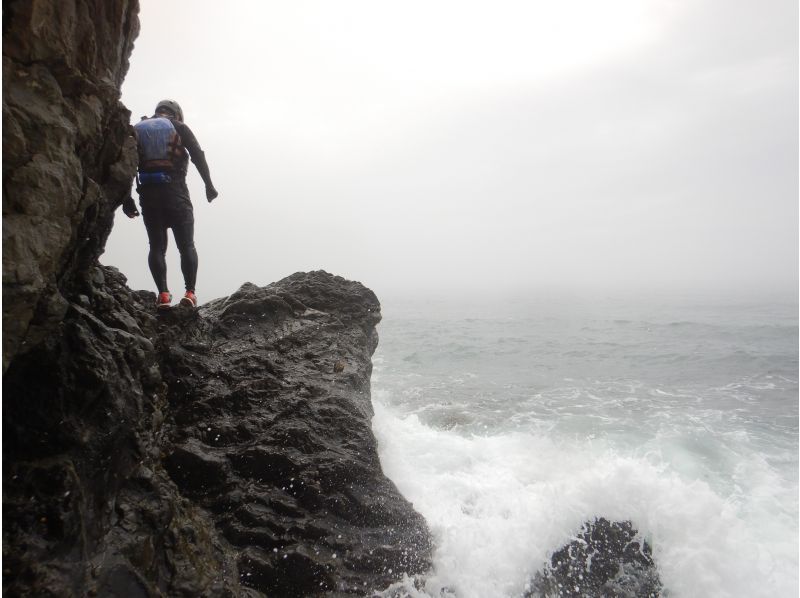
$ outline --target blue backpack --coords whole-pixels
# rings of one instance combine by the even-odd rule
[[[166,183],[171,180],[169,173],[178,167],[183,157],[184,151],[179,134],[170,120],[162,117],[155,117],[142,120],[134,126],[139,158],[139,184]]]

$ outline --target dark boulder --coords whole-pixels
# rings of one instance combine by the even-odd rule
[[[629,521],[621,522],[611,522],[603,518],[585,524],[574,540],[554,553],[549,562],[534,578],[530,588],[523,594],[527,598],[585,598],[657,598],[661,592],[661,584],[649,544],[638,536],[638,532]]]

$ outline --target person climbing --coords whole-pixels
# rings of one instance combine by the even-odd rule
[[[167,229],[171,228],[179,251],[186,292],[179,304],[191,307],[197,307],[195,288],[198,265],[198,258],[194,242],[194,215],[186,180],[189,157],[197,169],[205,185],[206,197],[209,203],[219,196],[212,182],[205,156],[194,134],[183,121],[183,111],[177,102],[167,99],[159,102],[152,117],[145,117],[133,127],[137,143],[138,157],[137,191],[150,246],[148,264],[158,291],[156,309],[169,309],[173,298],[168,289],[166,255],[168,240]],[[130,219],[140,216],[133,199],[129,197],[123,204],[123,211]]]

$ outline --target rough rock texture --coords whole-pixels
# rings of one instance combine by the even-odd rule
[[[295,275],[264,289],[247,284],[234,295],[193,312],[178,309],[156,318],[152,293],[130,291],[120,273],[97,263],[113,223],[114,211],[128,192],[136,161],[127,111],[119,102],[119,90],[138,28],[138,2],[121,0],[15,0],[3,4],[3,592],[7,596],[268,596],[361,595],[428,567],[430,545],[424,523],[381,472],[370,427],[369,377],[380,312],[376,297],[363,286],[320,272]]]
[[[20,0],[3,2],[3,372],[15,354],[38,343],[68,310],[63,292],[101,253],[111,226],[113,211],[128,191],[136,162],[135,148],[128,132],[130,114],[119,102],[120,88],[139,26],[137,0]]]
[[[591,522],[587,522],[574,540],[554,553],[549,564],[535,576],[530,590],[525,593],[525,597],[534,598],[566,597],[571,598],[595,597],[614,598],[656,598],[660,595],[662,586],[653,560],[651,548],[646,541],[639,539],[637,531],[630,522],[610,522],[602,517]]]
[[[382,474],[371,429],[370,374],[380,307],[373,293],[360,285],[323,272],[299,273],[263,289],[246,283],[237,293],[195,311],[179,308],[157,317],[152,313],[153,294],[131,292],[115,269],[94,267],[86,285],[70,301],[62,325],[35,348],[15,358],[4,377],[3,447],[4,467],[4,590],[8,595],[229,596],[362,595],[429,568],[430,541],[424,522]]]
[[[380,306],[373,293],[361,285],[321,272],[294,275],[263,289],[247,283],[232,296],[205,305],[196,320],[179,322],[174,342],[163,348],[161,361],[174,425],[171,448],[164,464],[184,494],[209,511],[226,540],[239,549],[237,560],[243,583],[273,595],[311,595],[324,589],[357,593],[396,581],[399,572],[420,573],[428,567],[429,538],[423,521],[382,474],[370,422],[373,414],[370,398],[371,356],[378,342],[375,326],[380,321]]]

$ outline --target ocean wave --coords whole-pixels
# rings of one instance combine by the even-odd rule
[[[603,439],[571,438],[528,432],[497,433],[492,435],[461,434],[428,426],[414,415],[403,415],[377,400],[373,423],[385,472],[424,516],[435,537],[434,569],[426,579],[410,585],[408,596],[457,596],[461,598],[520,596],[527,581],[552,553],[574,536],[584,522],[595,516],[631,521],[649,540],[665,589],[672,598],[703,596],[792,596],[798,593],[796,480],[788,480],[755,453],[744,451],[737,455],[732,487],[717,483],[724,469],[683,467],[664,441],[651,445],[649,454],[622,452]],[[696,460],[696,450],[687,450],[687,461]],[[731,446],[743,439],[731,437]]]

